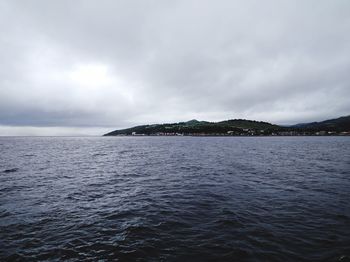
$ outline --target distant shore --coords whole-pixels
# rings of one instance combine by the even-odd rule
[[[350,136],[350,132],[341,132],[343,133],[329,134],[283,134],[261,135],[250,135],[245,134],[239,135],[217,134],[168,134],[164,135],[154,134],[132,134],[134,135],[126,134],[114,135],[112,136],[123,137],[181,137],[185,136],[186,137],[321,137],[328,136],[326,137],[335,136]]]
[[[166,136],[346,136],[350,135],[350,116],[346,116],[335,119],[332,119],[321,122],[303,123],[290,126],[283,126],[261,121],[241,119],[233,119],[217,122],[199,121],[195,119],[186,122],[142,125],[113,131],[106,134],[103,136]]]

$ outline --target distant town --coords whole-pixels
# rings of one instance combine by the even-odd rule
[[[242,129],[242,132],[233,131],[229,131],[226,133],[186,133],[160,132],[148,134],[139,133],[133,132],[130,134],[120,134],[115,136],[350,136],[350,132],[332,132],[328,131],[308,132],[288,131],[276,132],[268,133],[263,130],[258,130]]]
[[[105,136],[350,136],[350,116],[346,116],[335,119],[332,119],[320,122],[305,123],[289,126],[282,126],[260,121],[240,119],[227,120],[218,122],[213,122],[193,120],[185,122],[162,124],[144,125],[113,131],[104,135]]]

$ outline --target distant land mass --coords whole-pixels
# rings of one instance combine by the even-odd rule
[[[106,136],[161,136],[242,136],[255,136],[294,135],[350,135],[350,116],[344,116],[336,119],[332,119],[320,122],[303,123],[290,126],[285,126],[277,125],[266,122],[241,119],[234,119],[217,122],[199,121],[194,119],[186,122],[144,125],[113,131],[103,135]]]

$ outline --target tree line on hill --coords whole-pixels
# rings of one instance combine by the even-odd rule
[[[237,119],[215,122],[192,120],[185,122],[161,124],[144,125],[123,129],[113,131],[104,135],[105,136],[134,135],[226,135],[224,136],[233,135],[305,135],[337,135],[342,134],[347,135],[350,130],[350,116],[318,122],[306,123],[290,126],[282,126],[260,121]]]

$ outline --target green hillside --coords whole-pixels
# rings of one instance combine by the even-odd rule
[[[185,122],[162,124],[147,125],[143,125],[125,129],[118,130],[105,134],[105,136],[127,135],[138,134],[150,135],[155,134],[165,133],[184,134],[184,135],[191,134],[225,134],[229,133],[232,134],[245,132],[249,132],[270,133],[274,131],[280,131],[284,129],[283,127],[271,124],[266,122],[253,121],[251,120],[236,119],[232,120],[228,120],[219,122],[210,122],[204,121],[192,120]]]
[[[234,119],[217,122],[199,121],[194,119],[186,122],[145,125],[137,126],[125,129],[117,130],[111,132],[104,135],[105,136],[132,135],[350,135],[350,116],[346,116],[338,118],[327,120],[320,122],[304,123],[286,127],[260,121],[240,119]]]
[[[327,131],[340,132],[344,131],[349,132],[350,130],[350,116],[345,116],[334,119],[327,120],[320,122],[304,123],[295,125],[291,127],[293,128],[311,131]]]

